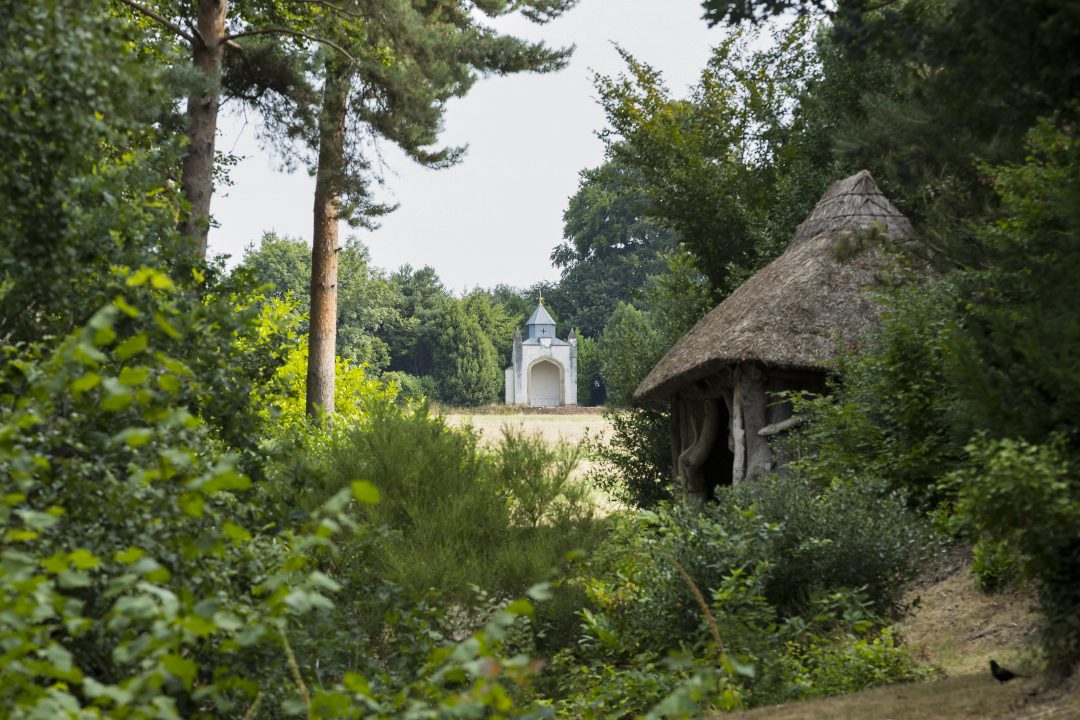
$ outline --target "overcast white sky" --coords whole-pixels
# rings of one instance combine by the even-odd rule
[[[482,78],[465,98],[453,101],[447,109],[444,143],[470,145],[462,164],[439,172],[418,167],[388,147],[387,199],[401,205],[376,231],[353,230],[370,249],[374,264],[392,271],[404,263],[433,266],[449,289],[457,292],[504,283],[522,288],[540,280],[557,280],[559,272],[550,265],[549,253],[562,239],[562,212],[577,186],[579,170],[600,164],[604,148],[594,133],[605,125],[592,83],[593,70],[610,76],[623,70],[613,42],[662,71],[669,88],[681,96],[693,82],[726,29],[707,29],[699,0],[581,0],[578,6],[556,21],[540,27],[519,19],[501,21],[498,29],[559,46],[573,43],[577,48],[569,67],[555,74]],[[277,172],[278,163],[258,148],[254,128],[234,116],[224,118],[217,148],[245,157],[233,171],[234,187],[218,189],[211,210],[221,226],[210,233],[210,252],[240,258],[244,247],[269,230],[311,241],[313,180],[302,169],[290,175]]]

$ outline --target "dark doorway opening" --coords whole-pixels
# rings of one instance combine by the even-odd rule
[[[720,408],[721,418],[719,430],[712,448],[704,463],[703,470],[706,484],[705,493],[707,501],[715,498],[716,489],[721,486],[730,486],[732,482],[734,455],[729,447],[730,425],[730,417],[726,405],[723,401],[717,401]]]

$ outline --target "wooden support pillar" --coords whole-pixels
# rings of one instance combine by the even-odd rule
[[[672,398],[671,408],[671,412],[669,420],[669,434],[671,458],[671,474],[674,481],[679,481],[680,470],[678,461],[682,448],[682,424],[681,419],[684,412],[684,407],[685,401],[678,396]]]
[[[746,451],[745,434],[743,421],[742,378],[742,369],[740,365],[735,369],[731,413],[731,438],[732,450],[734,455],[732,477],[732,485],[738,485],[744,480]]]
[[[767,438],[759,433],[768,425],[767,412],[767,397],[764,384],[765,374],[755,366],[744,367],[741,378],[743,411],[743,421],[745,432],[746,454],[746,467],[744,479],[751,482],[773,469],[773,456],[768,446]]]
[[[678,462],[688,500],[695,504],[703,504],[706,499],[706,484],[703,469],[718,434],[721,414],[716,400],[708,399],[703,402],[703,415],[699,427],[695,416],[691,417],[692,442],[680,454]]]
[[[767,398],[764,386],[764,373],[755,366],[746,364],[736,367],[731,407],[731,440],[734,457],[733,468],[733,484],[754,480],[773,469],[774,460],[765,436],[760,432],[768,426],[767,413]]]

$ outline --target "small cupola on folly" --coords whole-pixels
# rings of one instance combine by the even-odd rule
[[[505,369],[505,402],[509,405],[525,405],[537,407],[553,407],[577,404],[577,340],[572,329],[565,341],[556,337],[556,323],[544,306],[542,295],[540,302],[526,323],[526,332],[524,338],[519,328],[515,334],[511,367]]]

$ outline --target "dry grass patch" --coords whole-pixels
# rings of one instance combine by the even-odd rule
[[[715,718],[778,720],[1007,720],[1066,720],[1080,717],[1080,699],[1075,693],[1057,694],[1040,691],[1037,680],[1016,681],[1002,685],[993,680],[988,670],[976,675],[970,674],[921,683],[884,687],[844,696],[793,704],[759,708],[749,712],[719,715]]]
[[[448,424],[456,426],[470,426],[478,432],[485,443],[495,443],[500,438],[504,427],[519,429],[530,435],[539,433],[548,443],[563,441],[573,444],[580,443],[587,435],[593,438],[610,433],[610,423],[602,414],[602,408],[587,408],[591,412],[567,413],[478,413],[463,411],[456,411],[445,416]]]
[[[979,590],[970,569],[970,555],[958,549],[937,570],[923,577],[909,593],[908,601],[915,604],[914,611],[896,627],[904,642],[919,661],[939,667],[948,675],[960,675],[986,671],[988,660],[993,658],[1008,666],[1032,669],[1038,622],[1035,612],[1036,599],[1030,589],[1018,588],[990,595]]]

